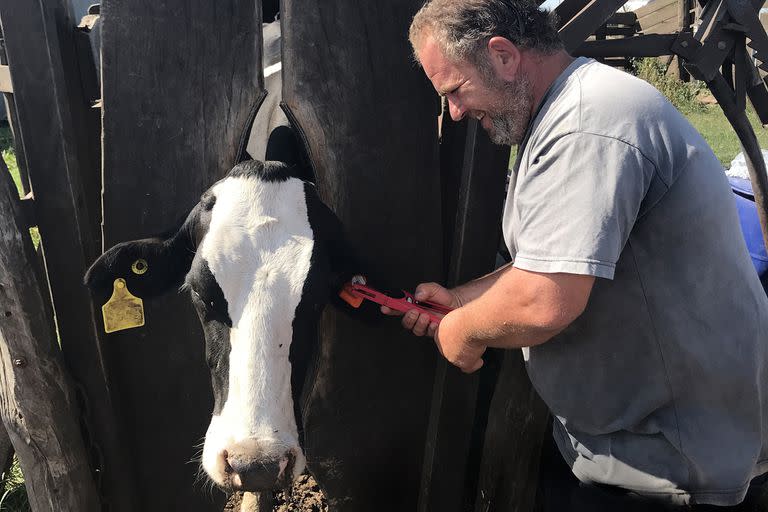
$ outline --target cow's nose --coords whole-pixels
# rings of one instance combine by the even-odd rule
[[[224,452],[225,460],[225,471],[229,474],[232,486],[235,490],[250,491],[263,491],[286,487],[291,483],[293,476],[293,470],[296,456],[289,450],[283,453],[274,455],[267,455],[260,447],[258,443],[246,441],[230,447]]]

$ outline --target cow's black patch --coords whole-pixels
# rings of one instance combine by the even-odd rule
[[[315,379],[319,339],[319,320],[324,307],[339,289],[342,280],[349,277],[353,258],[345,242],[341,225],[338,219],[325,204],[321,202],[313,185],[305,182],[304,188],[309,221],[313,232],[314,244],[310,264],[310,269],[302,290],[302,295],[293,320],[293,337],[289,357],[291,364],[291,380],[295,419],[299,434],[300,445],[304,446],[303,417],[309,395],[309,383]]]
[[[218,283],[213,275],[207,262],[202,258],[196,258],[186,278],[186,287],[189,289],[192,301],[203,328],[206,346],[206,360],[211,372],[212,386],[214,397],[214,415],[219,415],[228,397],[230,340],[230,330],[232,323],[228,310],[228,304]]]
[[[198,204],[187,216],[181,227],[177,224],[175,228],[164,234],[150,238],[120,243],[105,252],[88,270],[84,278],[84,283],[98,294],[110,294],[114,280],[118,278],[125,279],[129,290],[135,295],[144,298],[155,297],[179,286],[183,281],[185,275],[189,269],[195,254],[195,241],[194,237],[198,230],[200,209]],[[132,266],[139,258],[147,261],[147,271],[140,275],[132,272]]]
[[[256,160],[248,160],[238,164],[228,173],[227,177],[234,177],[257,178],[266,182],[282,182],[292,178],[299,178],[302,172],[300,166],[288,165],[282,162],[272,161],[263,162]]]

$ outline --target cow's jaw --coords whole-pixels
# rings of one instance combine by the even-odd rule
[[[208,231],[198,251],[198,256],[204,259],[223,293],[231,320],[229,360],[228,392],[222,408],[215,412],[207,432],[202,459],[203,467],[213,481],[224,487],[257,490],[287,485],[303,471],[306,461],[299,443],[291,385],[291,366],[289,357],[293,334],[293,320],[309,270],[314,241],[308,218],[303,183],[296,179],[274,182],[239,177],[226,179],[212,188],[216,198]],[[265,475],[242,474],[260,468],[265,468]]]

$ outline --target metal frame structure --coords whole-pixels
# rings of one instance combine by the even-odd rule
[[[768,246],[768,176],[756,135],[746,115],[746,97],[750,99],[761,122],[768,125],[768,87],[757,69],[768,70],[763,62],[768,56],[768,37],[758,17],[763,0],[699,0],[701,12],[695,25],[699,28],[694,32],[682,30],[678,33],[639,35],[631,38],[587,41],[588,37],[601,27],[624,2],[620,0],[566,0],[555,9],[561,21],[559,32],[567,50],[574,55],[602,58],[613,57],[640,57],[677,56],[693,77],[704,82],[715,97],[738,137],[744,151],[757,205],[764,241]]]

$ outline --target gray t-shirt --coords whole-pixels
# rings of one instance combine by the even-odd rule
[[[768,302],[747,253],[730,190],[721,165],[700,135],[658,91],[639,79],[586,58],[578,58],[551,86],[524,141],[511,179],[503,222],[504,237],[516,267],[535,272],[585,274],[597,277],[585,312],[568,328],[544,344],[524,350],[530,379],[556,417],[554,435],[562,453],[580,480],[615,485],[681,503],[735,504],[741,501],[752,478],[768,471]]]

